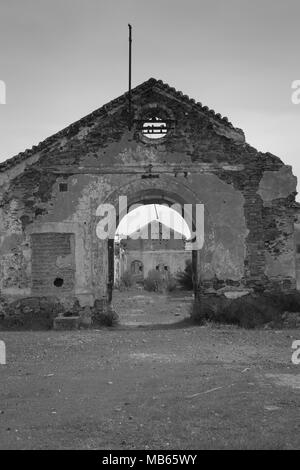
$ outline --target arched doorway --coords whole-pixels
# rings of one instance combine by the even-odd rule
[[[114,240],[109,240],[109,264],[110,268],[109,291],[109,301],[114,300],[113,307],[120,316],[122,323],[128,325],[128,321],[134,322],[147,323],[173,323],[187,316],[186,305],[177,314],[180,318],[174,316],[174,309],[188,298],[193,299],[193,284],[183,287],[180,283],[181,277],[177,275],[185,273],[191,277],[191,269],[186,270],[187,264],[193,268],[193,277],[195,281],[197,274],[197,251],[191,249],[189,245],[192,235],[192,231],[182,216],[181,207],[177,203],[175,211],[173,200],[161,198],[152,198],[141,199],[138,206],[131,204],[127,214],[120,217]],[[114,278],[116,271],[114,264],[120,265],[118,273],[123,273],[124,278]],[[120,253],[123,257],[124,267],[120,266],[121,260]]]
[[[130,264],[130,272],[135,282],[141,282],[143,279],[143,262],[140,260],[132,260]]]
[[[168,174],[162,174],[155,178],[143,178],[143,176],[135,175],[131,181],[125,184],[119,184],[118,190],[115,190],[107,195],[95,209],[96,213],[95,222],[95,232],[97,232],[97,225],[99,222],[99,208],[106,204],[114,208],[116,217],[115,228],[104,241],[97,242],[99,247],[99,254],[95,260],[98,264],[94,263],[95,284],[99,275],[106,278],[106,291],[105,296],[108,302],[112,301],[112,296],[114,280],[114,239],[116,228],[127,213],[129,208],[136,204],[160,204],[170,206],[176,204],[181,208],[189,205],[189,210],[186,211],[185,218],[193,233],[197,233],[197,243],[192,246],[192,266],[194,285],[194,292],[196,293],[199,285],[201,261],[201,251],[204,241],[204,212],[205,214],[205,232],[211,231],[211,222],[207,210],[199,196],[194,190],[189,180],[180,179]],[[100,296],[104,296],[103,282],[98,291]],[[124,211],[124,204],[120,200],[125,197],[127,203]],[[197,223],[200,219],[201,224]],[[198,212],[201,214],[197,217]]]
[[[138,194],[134,197],[130,198],[128,206],[128,213],[130,214],[133,207],[137,205],[146,206],[159,206],[168,207],[171,211],[174,204],[179,208],[184,206],[177,202],[182,202],[182,199],[176,195],[164,192],[164,195],[159,191],[152,191],[144,191],[142,195]],[[114,277],[115,273],[114,265],[115,261],[115,239],[108,239],[108,298],[109,302],[112,300],[115,281]],[[142,259],[132,259],[130,262],[130,271],[137,279],[141,280],[149,272],[150,268],[144,263]],[[195,249],[190,249],[190,259],[193,275],[193,288],[195,294],[197,292],[198,276],[199,250]],[[160,267],[159,270],[163,275],[162,277],[166,278],[174,273],[174,269],[169,269],[172,264],[164,259],[160,260],[156,258],[150,267],[155,270],[157,263]],[[190,214],[184,216],[188,218],[188,223],[191,228],[191,232],[195,234],[196,226],[194,219],[194,212],[193,207]],[[118,227],[127,214],[117,212],[118,216],[117,217]],[[181,219],[184,214],[180,214]]]

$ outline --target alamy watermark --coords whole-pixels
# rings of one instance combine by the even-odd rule
[[[0,104],[6,104],[6,85],[4,81],[2,80],[0,80]]]
[[[300,364],[300,340],[294,340],[291,346],[294,351],[292,355],[291,360],[293,364],[298,365]]]
[[[102,204],[97,208],[96,215],[101,218],[96,227],[96,233],[99,239],[103,240],[110,239],[115,239],[115,235],[118,221],[120,222],[125,215],[129,218],[133,209],[143,206],[143,204],[137,204],[133,206],[130,206],[130,211],[128,211],[127,196],[119,196],[118,209],[116,210],[115,206],[111,204]],[[191,236],[188,241],[191,243],[191,249],[198,249],[202,248],[204,240],[204,204],[184,204],[183,206],[179,204],[173,204],[170,208],[181,215],[183,219],[189,228]],[[140,238],[147,239],[149,238],[148,231],[140,229],[128,236],[134,239]],[[178,239],[183,238],[183,234],[178,233],[175,228],[173,237]],[[171,232],[164,233],[164,239],[170,239]],[[155,238],[151,233],[150,238]]]
[[[5,365],[6,363],[6,349],[4,341],[1,341],[0,339],[0,365]]]
[[[292,83],[291,87],[293,91],[291,96],[291,100],[293,104],[298,105],[300,104],[300,80],[294,80]]]

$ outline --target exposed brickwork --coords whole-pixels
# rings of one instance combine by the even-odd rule
[[[39,293],[45,295],[45,293],[54,294],[58,296],[62,293],[74,291],[75,272],[74,253],[74,236],[71,234],[55,233],[44,233],[40,234],[31,234],[32,258],[32,292],[36,295]]]

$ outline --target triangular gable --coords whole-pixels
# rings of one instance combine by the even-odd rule
[[[222,117],[221,114],[217,113],[186,95],[165,83],[161,80],[152,78],[132,89],[132,97],[133,105],[140,95],[151,90],[167,95],[171,98],[176,100],[198,112],[207,116],[212,122],[216,132],[228,138],[232,138],[238,143],[244,143],[244,136],[243,131],[233,126],[229,121],[227,117]],[[44,150],[56,140],[64,137],[66,138],[79,132],[80,127],[91,124],[96,118],[107,117],[107,115],[112,113],[121,106],[127,105],[128,101],[128,92],[127,92],[106,104],[89,114],[49,137],[33,147],[22,152],[0,164],[0,173],[5,171],[16,165],[25,161],[30,157]]]

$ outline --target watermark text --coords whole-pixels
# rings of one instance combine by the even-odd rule
[[[298,365],[300,364],[300,340],[294,340],[292,344],[292,348],[294,351],[292,355],[292,356],[291,360],[293,364]]]
[[[6,85],[4,81],[2,80],[0,80],[0,104],[6,104]]]
[[[300,104],[300,80],[294,80],[292,83],[291,88],[295,91],[293,91],[291,96],[291,100],[293,104],[298,105]]]

